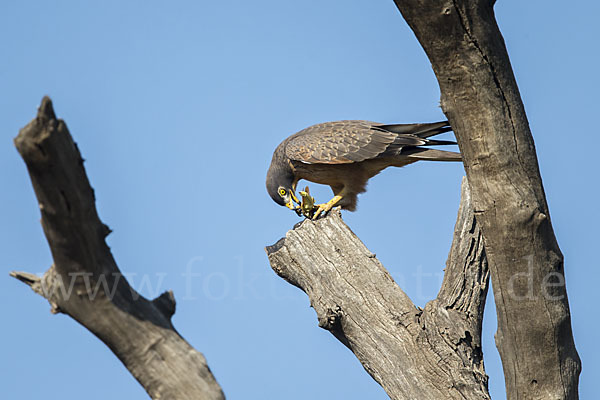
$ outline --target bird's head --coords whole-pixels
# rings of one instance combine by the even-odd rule
[[[294,191],[294,178],[293,173],[281,170],[272,166],[269,170],[267,174],[266,184],[267,190],[272,199],[278,204],[282,206],[285,206],[292,210],[297,210],[299,202]]]

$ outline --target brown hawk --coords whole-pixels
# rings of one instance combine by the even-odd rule
[[[336,205],[353,212],[356,208],[357,195],[365,191],[368,180],[389,166],[400,167],[422,160],[439,161],[461,161],[460,153],[427,148],[422,146],[457,144],[453,141],[433,140],[427,138],[452,130],[447,121],[418,124],[396,124],[388,125],[367,121],[353,120],[317,124],[296,133],[286,139],[275,149],[270,167],[267,173],[266,184],[268,193],[275,202],[314,219],[327,212]],[[295,193],[297,182],[302,179],[330,186],[335,196],[326,203],[312,207],[309,194],[301,192],[302,198],[311,204],[308,210],[302,206]]]

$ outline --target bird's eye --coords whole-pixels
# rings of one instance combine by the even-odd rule
[[[287,191],[285,189],[281,188],[280,190],[279,188],[279,193],[281,197],[285,197],[287,193]]]

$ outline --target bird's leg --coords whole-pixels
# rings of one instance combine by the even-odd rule
[[[331,200],[326,203],[317,205],[316,207],[318,207],[312,218],[314,221],[318,218],[321,213],[324,215],[332,209],[343,197],[342,193],[339,194],[334,196]]]

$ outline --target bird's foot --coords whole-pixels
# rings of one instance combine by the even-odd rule
[[[308,186],[307,186],[304,191],[299,191],[302,200],[299,207],[297,207],[295,211],[299,214],[309,219],[315,220],[322,216],[325,216],[342,198],[342,196],[337,195],[326,203],[316,205],[314,198],[310,194]]]
[[[320,204],[316,206],[316,210],[313,215],[311,219],[314,220],[318,219],[321,214],[324,216],[326,215],[329,210],[328,208],[327,210],[327,203],[323,203],[325,204]]]
[[[329,201],[327,203],[316,205],[315,208],[317,208],[313,216],[312,215],[312,220],[314,220],[318,219],[321,215],[325,216],[342,198],[342,196],[338,195],[336,195]]]

